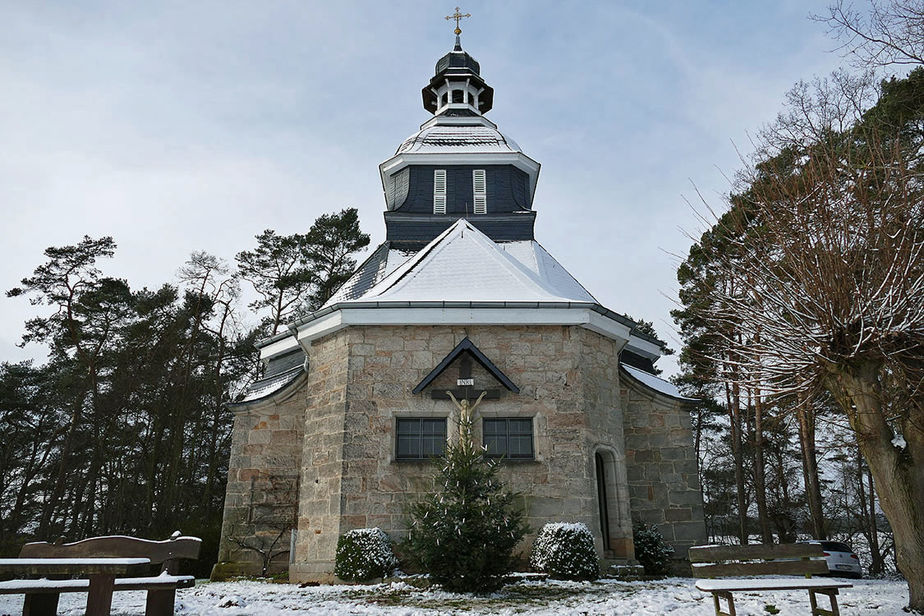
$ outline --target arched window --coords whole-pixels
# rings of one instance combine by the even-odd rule
[[[441,97],[441,101],[440,106],[446,106],[448,102],[448,93],[444,93]]]
[[[469,91],[468,96],[468,104],[472,106],[475,106],[474,97]]]
[[[464,92],[461,90],[452,90],[452,103],[464,103]]]

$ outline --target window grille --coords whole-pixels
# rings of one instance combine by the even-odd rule
[[[533,425],[532,418],[484,418],[483,423],[483,443],[487,450],[487,455],[491,457],[502,457],[510,459],[534,459],[533,440]]]
[[[397,418],[396,423],[396,459],[425,459],[435,456],[442,456],[445,451],[447,437],[446,418]]]

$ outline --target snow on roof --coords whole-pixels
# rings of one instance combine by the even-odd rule
[[[694,398],[690,398],[683,396],[677,387],[670,382],[644,371],[629,365],[621,363],[621,367],[635,379],[644,385],[662,394],[675,398],[685,400],[697,400]]]
[[[425,127],[404,141],[395,153],[423,153],[444,152],[465,153],[474,152],[478,153],[487,152],[521,152],[519,145],[514,141],[501,133],[494,127],[482,125],[434,125]]]
[[[302,373],[304,369],[303,365],[299,365],[268,378],[256,381],[249,386],[245,395],[240,402],[249,402],[267,397],[281,390],[290,383]]]
[[[450,301],[561,302],[595,302],[594,298],[559,264],[540,246],[534,242],[521,242],[522,246],[512,247],[509,251],[492,240],[464,219],[459,219],[426,247],[394,269],[360,297],[344,302],[357,301],[431,302]]]
[[[587,301],[596,302],[595,298],[549,253],[536,240],[528,240],[498,244],[499,247],[515,258],[541,278],[551,287],[557,290],[560,295],[571,297],[582,297],[581,301]]]

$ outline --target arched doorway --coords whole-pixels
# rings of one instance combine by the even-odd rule
[[[615,452],[602,446],[594,453],[595,473],[600,534],[605,558],[628,558],[631,542],[631,527],[624,528],[628,523],[627,495],[625,493],[625,477],[620,475]],[[623,485],[623,490],[619,491],[620,477]]]
[[[611,551],[610,520],[608,497],[606,470],[605,462],[602,454],[598,451],[595,455],[597,494],[601,534],[604,552]]]

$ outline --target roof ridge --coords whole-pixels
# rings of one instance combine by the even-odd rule
[[[559,295],[542,283],[541,279],[517,259],[501,248],[497,244],[465,218],[461,218],[449,228],[449,232],[437,238],[432,245],[424,249],[419,259],[414,259],[414,263],[407,263],[408,268],[381,290],[368,298],[379,297],[391,292],[399,293],[403,287],[415,278],[414,273],[423,271],[429,263],[456,241],[465,237],[465,232],[468,231],[472,234],[469,239],[482,250],[486,259],[490,259],[505,272],[516,280],[527,291],[543,299],[553,301],[562,299]]]

